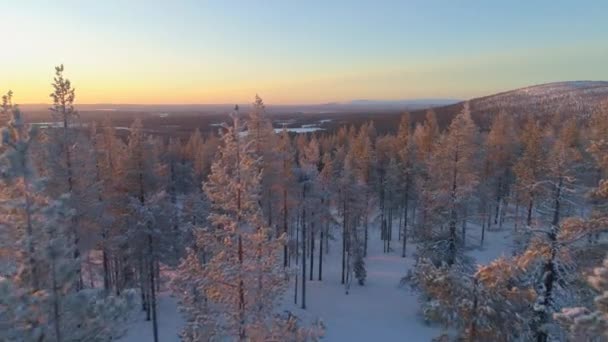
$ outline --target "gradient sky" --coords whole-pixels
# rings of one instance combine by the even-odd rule
[[[63,1],[0,0],[2,41],[0,91],[13,89],[17,103],[47,103],[55,64],[65,63],[66,73],[77,88],[77,103],[222,103],[249,102],[257,92],[269,103],[298,104],[366,99],[471,98],[527,85],[566,80],[608,80],[608,1],[518,1],[447,0],[407,1],[249,1],[139,1],[133,0]]]

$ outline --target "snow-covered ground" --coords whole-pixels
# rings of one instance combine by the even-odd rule
[[[419,316],[417,296],[408,286],[400,287],[399,283],[413,264],[412,257],[401,258],[398,252],[399,248],[397,241],[393,241],[396,251],[386,254],[382,252],[382,242],[375,230],[370,236],[368,256],[366,259],[367,279],[365,286],[359,286],[354,280],[347,296],[343,285],[340,284],[341,279],[341,256],[340,243],[334,243],[330,250],[330,254],[324,264],[324,278],[322,282],[317,281],[307,282],[307,308],[306,312],[293,304],[293,288],[288,291],[286,310],[287,309],[308,320],[315,317],[321,318],[326,327],[324,341],[402,341],[407,337],[412,341],[429,341],[439,333],[440,329],[426,325]],[[318,279],[316,271],[314,279]]]
[[[181,328],[183,321],[177,309],[177,302],[168,291],[159,293],[157,312],[158,312],[158,321],[159,341],[166,342],[180,342],[178,335]],[[140,310],[135,310],[133,320],[130,324],[127,333],[118,341],[125,342],[144,342],[153,341],[152,325],[151,321],[145,321],[145,313]]]
[[[381,241],[377,230],[371,230],[370,235],[368,257],[366,258],[367,278],[365,286],[360,286],[353,281],[348,295],[345,294],[344,286],[340,284],[341,270],[341,241],[334,241],[330,245],[330,254],[324,256],[323,281],[316,280],[318,276],[317,262],[318,248],[315,257],[314,281],[307,281],[307,310],[300,309],[301,288],[298,288],[298,305],[294,304],[293,282],[283,298],[283,304],[279,310],[288,310],[302,318],[304,322],[311,322],[318,318],[322,320],[326,328],[323,340],[331,342],[346,341],[352,342],[363,341],[429,341],[443,332],[442,326],[426,324],[419,314],[418,295],[407,286],[398,286],[401,279],[413,265],[414,260],[412,254],[415,250],[415,244],[408,245],[407,258],[400,258],[400,242],[394,240],[391,245],[394,251],[383,254]],[[486,263],[503,255],[507,256],[511,253],[512,239],[512,225],[505,225],[500,231],[486,231],[484,247],[479,249],[480,227],[471,224],[468,229],[468,254],[481,263]],[[177,310],[176,300],[167,292],[162,292],[159,296],[159,333],[160,341],[179,341],[177,335],[182,324],[182,320]],[[145,321],[143,312],[137,311],[136,316],[122,342],[152,341],[152,330],[151,323]]]

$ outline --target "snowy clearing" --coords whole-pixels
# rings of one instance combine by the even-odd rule
[[[417,248],[415,244],[407,245],[407,258],[400,257],[400,241],[392,240],[390,253],[383,253],[378,229],[370,231],[368,255],[366,259],[367,279],[364,286],[359,286],[354,280],[347,296],[344,285],[340,284],[341,270],[341,241],[331,241],[329,254],[324,255],[323,270],[323,281],[318,281],[318,268],[314,268],[313,281],[308,280],[309,270],[307,266],[307,310],[300,309],[301,292],[301,278],[298,276],[298,305],[294,304],[293,280],[283,299],[284,303],[279,311],[289,310],[306,322],[311,322],[318,318],[322,320],[326,329],[323,341],[334,342],[345,341],[358,342],[378,340],[383,341],[402,341],[405,335],[412,341],[430,341],[445,331],[441,326],[428,324],[419,315],[418,294],[407,285],[400,287],[400,281],[414,264],[413,254]],[[479,249],[480,227],[472,224],[468,228],[470,250],[466,253],[483,265],[501,256],[508,256],[512,245],[512,227],[506,224],[501,230],[486,231],[484,247]],[[159,336],[161,341],[179,341],[178,333],[183,322],[177,308],[177,301],[165,290],[159,296]],[[127,333],[120,342],[138,342],[149,341],[153,338],[151,322],[145,321],[145,312],[137,311]]]

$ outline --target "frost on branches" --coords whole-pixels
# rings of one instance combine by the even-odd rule
[[[467,341],[513,341],[528,340],[532,335],[528,324],[532,314],[528,309],[536,297],[534,290],[519,279],[521,271],[512,260],[499,259],[486,266],[481,266],[474,274],[464,265],[459,264],[436,266],[427,259],[422,258],[410,278],[414,287],[422,291],[422,313],[426,320],[443,323],[447,327],[458,328],[460,340]]]
[[[287,275],[282,266],[283,237],[275,238],[273,232],[265,225],[260,206],[260,185],[261,175],[259,166],[263,157],[255,152],[254,141],[243,138],[238,109],[232,115],[233,127],[226,127],[215,161],[211,167],[211,174],[202,187],[211,204],[208,227],[196,230],[196,243],[181,262],[173,286],[180,299],[180,307],[186,318],[186,325],[181,335],[184,340],[221,339],[228,337],[254,341],[271,340],[277,332],[287,329],[289,321],[278,324],[274,312],[275,306],[287,284]],[[210,256],[207,261],[201,254],[203,250]]]
[[[80,268],[80,260],[74,257],[75,245],[71,239],[74,210],[69,206],[69,195],[63,195],[54,201],[43,194],[43,183],[37,176],[31,162],[30,143],[36,131],[27,131],[20,110],[10,102],[10,92],[3,100],[2,112],[6,115],[10,113],[11,120],[2,132],[2,154],[0,158],[3,192],[2,215],[5,224],[2,228],[8,232],[6,237],[13,242],[10,252],[15,267],[3,268],[0,280],[0,340],[45,341],[105,341],[121,336],[125,316],[128,312],[127,307],[128,296],[118,297],[109,296],[102,290],[76,290]]]
[[[601,338],[608,338],[608,256],[604,261],[602,266],[595,268],[592,275],[587,279],[589,283],[598,293],[594,300],[595,306],[595,310],[591,310],[582,307],[566,308],[554,315],[559,322],[568,327],[572,338],[576,340],[593,340],[594,338],[601,342]]]

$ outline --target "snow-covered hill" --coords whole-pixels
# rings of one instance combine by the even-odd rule
[[[541,118],[551,115],[559,114],[565,117],[574,115],[579,117],[586,118],[604,102],[608,102],[608,81],[569,81],[530,86],[469,100],[470,107],[473,118],[481,128],[487,128],[493,117],[502,110],[509,114],[520,118],[530,116]],[[463,102],[435,108],[440,124],[444,126],[448,124],[457,113],[462,110]],[[426,110],[412,112],[413,121],[423,121]]]
[[[536,111],[541,114],[558,111],[564,114],[569,114],[586,115],[603,101],[608,100],[608,82],[604,81],[571,81],[545,84],[527,87],[471,100],[473,106],[475,111],[493,110],[497,108],[510,109],[514,111],[514,114],[520,113],[524,114]]]

